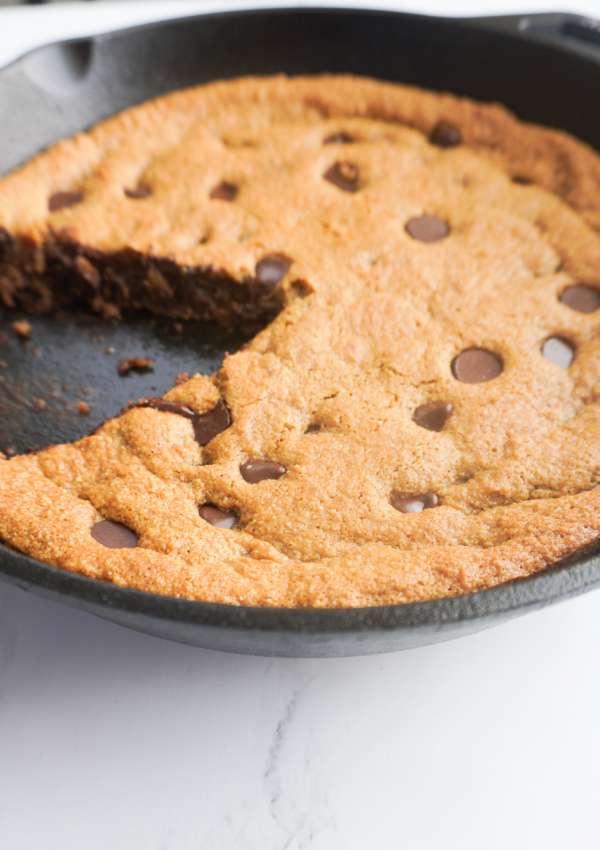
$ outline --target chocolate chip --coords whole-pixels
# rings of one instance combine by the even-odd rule
[[[203,446],[210,442],[213,438],[231,425],[231,415],[224,401],[220,399],[212,409],[203,414],[199,414],[187,406],[158,397],[142,398],[129,407],[145,407],[182,416],[190,420],[193,425],[195,437],[198,443]]]
[[[461,382],[470,383],[476,383],[487,382],[499,376],[503,370],[503,361],[498,355],[485,349],[471,348],[463,351],[452,361],[452,371],[455,378]]]
[[[560,302],[578,312],[584,313],[588,314],[600,309],[600,289],[586,284],[576,284],[565,289],[559,297]]]
[[[423,214],[423,215],[411,218],[406,224],[405,228],[408,234],[416,240],[427,243],[432,243],[441,240],[449,235],[450,229],[447,222],[433,215]]]
[[[434,493],[430,492],[423,494],[411,494],[393,491],[390,497],[390,504],[397,510],[404,513],[417,513],[427,509],[433,508],[439,505],[439,497]]]
[[[413,415],[413,421],[419,426],[429,430],[438,432],[443,429],[448,419],[453,414],[453,405],[449,403],[440,401],[423,404],[416,408]]]
[[[136,533],[120,523],[114,522],[110,520],[102,520],[92,527],[90,532],[92,537],[100,544],[108,548],[133,548],[137,546],[139,538]]]
[[[276,286],[285,276],[290,268],[291,262],[286,256],[278,254],[272,254],[264,256],[256,265],[255,270],[256,280],[261,284],[265,286],[272,287]]]
[[[286,468],[276,462],[264,459],[260,460],[248,460],[240,466],[240,472],[244,480],[252,485],[268,479],[279,479],[285,474]]]
[[[554,364],[561,368],[566,369],[571,365],[575,357],[575,346],[568,340],[562,337],[557,336],[553,336],[546,339],[542,346],[541,350],[544,357]]]
[[[231,417],[230,412],[223,399],[220,399],[212,409],[203,414],[196,414],[193,420],[194,431],[196,440],[200,445],[205,446],[216,436],[231,426]]]
[[[199,507],[199,514],[205,521],[216,527],[226,529],[231,529],[237,525],[239,521],[239,517],[235,511],[222,510],[213,504],[207,503]]]
[[[216,199],[230,202],[234,200],[238,193],[238,187],[234,184],[226,181],[222,181],[211,190],[210,195],[210,199]]]
[[[359,187],[359,169],[355,164],[343,161],[334,163],[323,175],[324,179],[344,191],[353,193],[357,191]]]
[[[73,206],[79,203],[83,200],[84,196],[83,192],[79,191],[67,191],[63,192],[57,192],[51,195],[48,200],[48,208],[50,212],[54,212],[64,208]]]
[[[131,404],[130,407],[151,408],[159,411],[173,413],[192,420],[198,415],[193,410],[186,406],[157,397],[151,397],[149,398],[143,398]]]
[[[429,141],[436,146],[443,148],[450,148],[461,144],[462,140],[462,136],[458,127],[452,123],[447,121],[441,120],[432,129],[429,136]]]
[[[322,429],[322,427],[320,423],[316,422],[310,422],[305,431],[305,433],[309,434],[312,433],[319,433]]]
[[[147,184],[139,184],[133,188],[125,188],[124,193],[128,198],[133,199],[143,199],[153,194],[153,189]]]
[[[326,137],[323,141],[324,144],[347,144],[355,142],[355,138],[351,134],[347,132],[342,130],[334,133]]]

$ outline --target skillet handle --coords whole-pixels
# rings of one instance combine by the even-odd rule
[[[562,46],[600,60],[600,20],[568,13],[542,13],[531,14],[481,17],[473,21],[477,26],[505,32],[519,33],[525,38]]]

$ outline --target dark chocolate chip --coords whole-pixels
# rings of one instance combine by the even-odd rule
[[[571,365],[575,357],[575,346],[568,340],[563,337],[557,336],[553,336],[546,339],[542,346],[541,350],[544,357],[554,364],[561,368],[566,369]]]
[[[323,175],[324,179],[331,183],[341,190],[352,193],[357,191],[359,187],[359,171],[358,166],[349,162],[343,161],[334,163]]]
[[[321,424],[317,422],[310,422],[305,431],[308,434],[321,432],[322,428]]]
[[[231,418],[229,410],[221,398],[212,409],[203,414],[199,414],[187,406],[158,397],[142,398],[130,406],[133,407],[145,407],[182,416],[190,420],[193,424],[195,437],[199,444],[203,446],[210,442],[213,438],[231,425]]]
[[[518,174],[511,177],[512,182],[516,184],[526,186],[531,185],[532,181],[528,178],[523,175],[518,175]]]
[[[575,311],[588,314],[600,309],[600,289],[586,284],[576,284],[565,289],[558,298],[561,302]]]
[[[101,520],[92,527],[90,532],[92,537],[99,543],[108,548],[133,548],[137,546],[139,538],[136,533],[120,523],[109,520]]]
[[[328,136],[324,140],[324,144],[347,144],[355,142],[355,138],[351,134],[347,132],[342,130],[334,133]]]
[[[230,202],[234,200],[238,193],[238,188],[234,183],[223,181],[213,188],[210,193],[210,199],[216,199]]]
[[[291,262],[286,256],[278,254],[264,256],[256,265],[255,272],[257,281],[264,286],[273,287],[277,285],[285,276],[290,268]]]
[[[133,188],[125,188],[124,193],[128,198],[133,199],[143,199],[152,195],[152,188],[147,184],[139,184]]]
[[[48,208],[50,212],[54,212],[64,208],[73,206],[79,203],[83,200],[84,196],[83,192],[79,191],[66,191],[62,192],[57,192],[51,195],[48,200]]]
[[[499,355],[485,349],[471,348],[463,351],[452,361],[452,371],[455,378],[463,383],[480,383],[489,381],[499,376],[503,370],[503,362]]]
[[[416,240],[427,243],[431,243],[439,241],[449,235],[450,229],[447,222],[433,215],[423,214],[423,215],[411,218],[406,224],[405,228],[408,234]]]
[[[279,479],[285,474],[286,468],[280,464],[270,460],[265,459],[247,460],[240,467],[240,472],[244,480],[252,485],[268,479]]]
[[[432,129],[429,136],[429,141],[436,146],[443,148],[450,148],[461,144],[462,140],[462,136],[458,127],[454,124],[447,121],[441,120]]]
[[[449,403],[441,401],[422,404],[414,410],[413,421],[419,426],[429,430],[438,432],[443,429],[447,421],[453,412],[453,405]]]
[[[430,492],[423,494],[411,494],[393,491],[390,497],[390,504],[397,510],[404,513],[417,513],[427,509],[433,508],[439,505],[439,497],[434,493]]]
[[[199,509],[199,514],[205,521],[216,527],[226,529],[232,529],[238,524],[239,520],[238,514],[234,511],[223,510],[212,504],[208,503],[203,505]]]
[[[210,410],[203,414],[196,414],[193,420],[194,431],[196,440],[200,445],[205,446],[217,435],[231,426],[231,417],[230,412],[223,399],[219,399],[216,405]]]
[[[130,405],[132,407],[142,407],[154,409],[163,412],[167,412],[179,415],[192,420],[198,415],[193,410],[186,406],[157,397],[150,397],[148,398],[143,398]]]

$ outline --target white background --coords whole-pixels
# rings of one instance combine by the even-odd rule
[[[598,850],[600,783],[600,594],[591,594],[482,634],[454,642],[390,656],[337,660],[273,660],[223,655],[158,641],[0,584],[0,847],[9,850],[311,850],[439,850]],[[40,41],[66,34],[85,33],[206,5],[190,2],[75,6],[0,11],[0,62]],[[518,3],[419,3],[422,11],[514,11]],[[581,2],[571,8],[600,14],[600,1]],[[553,6],[529,0],[527,10]]]

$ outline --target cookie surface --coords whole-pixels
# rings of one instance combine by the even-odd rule
[[[263,328],[212,377],[196,376],[159,399],[147,399],[75,444],[0,461],[0,539],[46,562],[122,585],[195,599],[253,605],[314,606],[374,605],[446,596],[490,586],[534,573],[600,536],[600,157],[566,134],[520,123],[502,108],[365,79],[335,77],[242,79],[179,92],[122,113],[89,132],[60,143],[0,182],[0,297],[6,305],[46,311],[67,300],[81,300],[109,316],[126,307]]]

